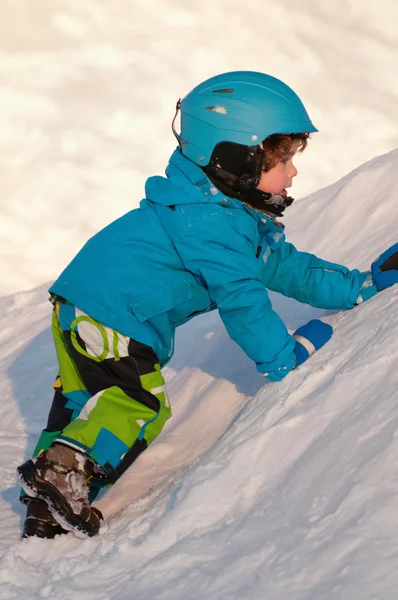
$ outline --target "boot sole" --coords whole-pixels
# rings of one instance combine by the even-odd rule
[[[47,505],[54,518],[59,524],[64,529],[72,532],[79,537],[93,536],[98,533],[100,527],[88,523],[73,512],[68,504],[58,490],[48,482],[42,479],[38,474],[32,459],[21,465],[17,470],[21,485],[25,492],[29,495],[44,501]]]

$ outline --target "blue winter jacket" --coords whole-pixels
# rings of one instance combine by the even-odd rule
[[[290,361],[295,342],[280,318],[272,309],[267,288],[316,307],[331,309],[351,309],[357,301],[366,274],[324,261],[311,254],[297,251],[293,245],[286,242],[282,227],[260,212],[250,209],[238,200],[226,197],[216,189],[200,168],[176,150],[172,156],[164,177],[150,177],[146,184],[146,197],[137,209],[131,211],[112,223],[90,239],[50,288],[50,292],[61,296],[101,323],[152,347],[163,366],[172,355],[175,328],[200,313],[217,308],[229,335],[256,364],[259,371],[267,374]]]

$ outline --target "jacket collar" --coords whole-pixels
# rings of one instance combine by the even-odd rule
[[[248,205],[237,199],[225,195],[215,186],[198,165],[184,156],[177,146],[170,158],[168,167],[166,169],[166,175],[171,178],[175,175],[179,175],[183,174],[194,186],[200,190],[207,200],[225,206],[229,206],[249,212],[256,220],[260,220],[274,226],[278,229],[283,228],[282,224],[278,222],[271,216]]]

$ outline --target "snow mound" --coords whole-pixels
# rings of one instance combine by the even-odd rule
[[[318,315],[335,326],[332,341],[280,384],[265,383],[251,364],[227,336],[216,314],[199,317],[178,331],[176,356],[165,370],[174,416],[161,436],[98,503],[109,518],[99,536],[83,541],[69,535],[52,541],[31,539],[22,542],[18,539],[23,510],[18,503],[15,467],[31,452],[48,409],[56,366],[48,326],[50,308],[44,287],[0,299],[1,392],[1,524],[0,598],[108,599],[163,600],[231,600],[326,600],[335,599],[366,600],[395,598],[398,579],[396,567],[398,514],[396,508],[398,481],[395,466],[398,454],[398,387],[397,352],[398,316],[394,306],[398,298],[397,285],[353,310],[332,314],[272,294],[274,305],[291,329]],[[372,160],[334,184],[292,205],[286,220],[288,238],[300,248],[353,267],[365,268],[388,246],[397,241],[398,213],[394,206],[397,195],[398,150]]]

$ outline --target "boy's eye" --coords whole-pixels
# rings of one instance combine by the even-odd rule
[[[282,158],[280,162],[284,164],[286,164],[288,162],[289,158],[284,158],[283,160]]]

